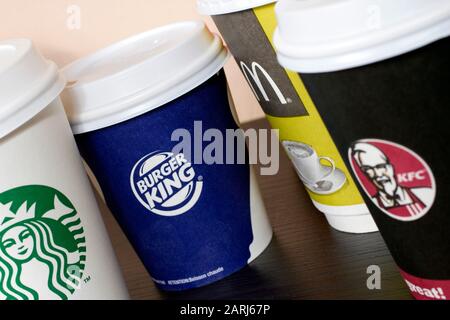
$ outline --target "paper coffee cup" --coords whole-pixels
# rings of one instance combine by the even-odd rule
[[[205,285],[221,279],[247,265],[265,249],[271,240],[272,232],[255,178],[248,164],[206,164],[202,159],[203,148],[197,141],[208,130],[224,137],[227,129],[238,129],[230,111],[225,76],[222,69],[228,54],[220,39],[209,32],[203,23],[194,21],[169,25],[132,37],[75,62],[63,69],[70,83],[62,96],[83,157],[98,181],[108,205],[131,242],[158,287],[165,290],[182,290]],[[183,136],[190,142],[186,149],[173,150]]]
[[[274,38],[281,64],[299,72],[314,102],[345,160],[346,165],[352,168],[352,177],[356,180],[385,241],[391,252],[412,294],[418,299],[448,299],[450,295],[450,221],[448,195],[448,159],[450,155],[447,145],[450,132],[447,119],[443,114],[450,101],[448,90],[450,61],[450,2],[443,0],[421,1],[363,1],[359,0],[339,1],[297,1],[285,0],[279,2],[276,8],[279,24]]]
[[[314,204],[319,211],[323,212],[332,227],[341,231],[354,233],[377,232],[377,228],[352,177],[343,159],[344,155],[340,154],[334,143],[333,136],[329,132],[303,83],[297,74],[286,70],[279,65],[272,43],[272,35],[276,25],[274,9],[275,1],[241,0],[198,0],[198,9],[200,13],[210,15],[220,31],[266,115],[272,127],[280,130],[279,135],[282,142],[296,142],[309,145],[319,157],[325,157],[332,160],[336,168],[333,174],[313,182],[314,187],[304,181],[303,177],[313,173],[304,171],[309,168],[299,168],[293,158],[293,154],[288,153]],[[321,161],[324,170],[331,170],[331,164],[326,161]]]
[[[128,299],[128,294],[86,175],[63,107],[58,96],[66,83],[59,74],[55,64],[42,58],[29,40],[0,41],[0,245],[0,299],[20,300],[25,299]]]

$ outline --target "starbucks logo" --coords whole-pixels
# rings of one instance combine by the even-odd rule
[[[68,299],[80,285],[82,275],[85,268],[86,256],[86,246],[83,228],[76,210],[68,198],[58,191],[46,186],[33,185],[12,189],[0,194],[0,299],[15,300],[42,299]]]

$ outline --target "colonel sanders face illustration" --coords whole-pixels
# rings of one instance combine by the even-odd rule
[[[436,191],[434,178],[430,168],[422,158],[413,151],[401,145],[389,141],[374,139],[357,140],[349,150],[349,158],[353,171],[361,186],[374,204],[386,214],[398,220],[409,221],[419,219],[427,213],[434,202]]]
[[[384,153],[373,145],[361,142],[354,145],[353,150],[354,159],[355,159],[359,167],[372,182],[377,189],[389,195],[393,196],[398,187],[397,181],[395,177],[395,172],[394,168]]]

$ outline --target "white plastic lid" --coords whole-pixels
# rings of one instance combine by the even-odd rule
[[[278,27],[275,32],[274,38],[275,46],[278,52],[278,60],[284,67],[303,73],[313,73],[335,71],[369,64],[399,55],[419,48],[450,35],[450,0],[280,0],[277,4],[275,9],[278,21]]]
[[[17,40],[0,41],[0,138],[2,138],[25,123],[50,104],[60,93],[64,89],[65,82],[62,76],[58,73],[57,66],[52,62],[44,59],[33,45],[31,41],[26,39],[15,39]]]
[[[63,71],[68,80],[68,84],[62,95],[63,100],[73,131],[77,134],[104,128],[135,117],[168,103],[203,83],[222,68],[228,56],[228,52],[219,37],[211,33],[202,22],[188,21],[162,27],[131,37],[74,62],[64,68]]]
[[[276,0],[197,0],[197,8],[199,13],[205,15],[215,15],[224,14],[241,11],[265,5],[271,3],[278,1]]]

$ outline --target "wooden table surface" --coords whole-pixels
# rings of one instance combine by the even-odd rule
[[[134,251],[107,208],[101,204],[105,221],[128,286],[131,298],[136,299],[358,299],[412,299],[379,233],[357,235],[338,232],[329,227],[323,215],[315,209],[284,152],[280,148],[280,170],[276,176],[258,176],[264,199],[274,230],[274,238],[264,253],[247,267],[224,279],[208,286],[179,293],[165,293],[156,288]],[[381,290],[368,290],[366,283],[368,276],[366,270],[369,265],[378,265],[381,269]],[[264,119],[245,125],[245,127],[268,128],[268,124]]]

